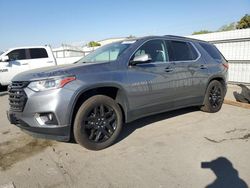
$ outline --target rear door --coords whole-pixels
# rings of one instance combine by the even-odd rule
[[[176,90],[176,96],[175,107],[179,107],[186,106],[201,104],[203,99],[206,86],[206,79],[208,76],[208,72],[207,67],[201,56],[199,52],[196,48],[193,43],[187,41],[175,40],[170,40],[165,42],[168,47],[169,51],[169,59],[174,65],[175,74],[176,78],[175,86]]]
[[[30,69],[40,68],[43,67],[54,66],[55,64],[54,59],[48,55],[47,50],[44,48],[32,48],[28,49],[29,52],[29,56],[30,60],[29,65]]]

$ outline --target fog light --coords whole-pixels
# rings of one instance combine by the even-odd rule
[[[54,114],[52,113],[36,113],[35,116],[35,118],[40,125],[57,125],[58,123]]]

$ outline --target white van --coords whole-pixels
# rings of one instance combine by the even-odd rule
[[[44,67],[57,65],[57,63],[52,51],[50,47],[48,46],[34,46],[30,47],[25,47],[13,48],[8,50],[0,55],[0,85],[4,86],[10,84],[12,78],[19,73],[20,73],[27,70]]]

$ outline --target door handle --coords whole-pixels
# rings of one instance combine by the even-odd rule
[[[170,72],[174,71],[174,69],[170,67],[166,67],[168,68],[165,68],[165,72]]]
[[[203,65],[200,65],[200,69],[207,69],[207,66]]]
[[[53,63],[55,61],[47,61],[47,63]]]

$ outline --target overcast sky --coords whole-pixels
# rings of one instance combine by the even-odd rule
[[[92,40],[99,40],[111,37],[122,37],[132,35],[138,36],[151,35],[163,35],[167,34],[182,35],[188,35],[195,31],[203,29],[215,30],[224,25],[238,20],[245,14],[250,13],[250,0],[188,0],[190,1],[178,0],[171,1],[163,0],[70,0],[7,0],[0,0],[0,50],[4,50],[11,47],[30,45],[40,45],[49,44],[54,47],[58,46],[62,43],[83,43]]]

